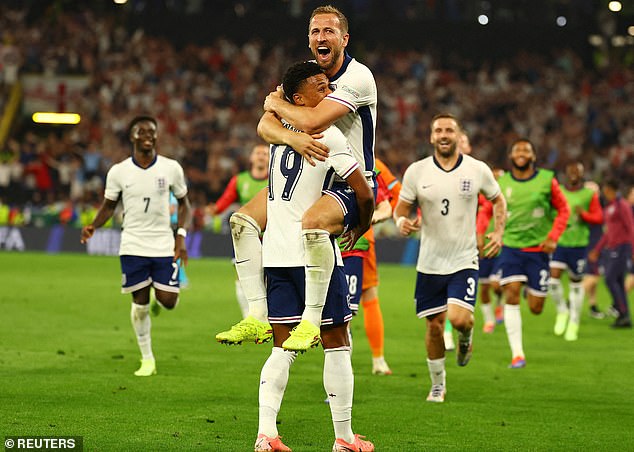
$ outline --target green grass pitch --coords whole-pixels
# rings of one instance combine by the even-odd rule
[[[271,345],[228,347],[215,343],[213,336],[239,319],[239,310],[234,297],[234,270],[228,258],[191,260],[188,270],[191,287],[182,292],[179,308],[153,319],[152,335],[159,375],[149,378],[133,377],[140,357],[129,319],[130,295],[121,295],[118,257],[2,252],[0,258],[2,288],[0,294],[0,432],[6,435],[83,436],[85,451],[250,451],[257,433],[257,393],[260,368],[268,356]],[[424,402],[430,386],[424,344],[424,321],[415,318],[413,304],[414,268],[380,264],[380,292],[386,332],[385,355],[395,374],[387,377],[372,376],[370,354],[361,318],[353,319],[355,388],[353,429],[374,442],[378,451],[490,450],[495,451],[599,451],[634,450],[634,336],[631,330],[615,331],[609,328],[610,320],[591,320],[584,305],[579,341],[570,344],[552,334],[555,311],[549,300],[541,317],[531,315],[523,304],[524,342],[528,365],[524,370],[507,369],[511,357],[503,325],[491,335],[484,335],[478,307],[473,359],[466,368],[457,367],[453,351],[447,355],[447,397],[444,405]],[[291,377],[279,417],[279,432],[294,451],[330,451],[334,438],[322,383],[323,353],[318,349],[299,356],[291,370]],[[602,284],[599,307],[606,308],[611,302]]]

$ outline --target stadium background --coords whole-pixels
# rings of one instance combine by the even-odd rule
[[[311,10],[321,2],[303,0],[269,1],[131,0],[122,5],[109,1],[8,1],[0,4],[0,112],[0,225],[53,226],[59,224],[77,226],[90,220],[102,196],[104,178],[109,166],[130,154],[125,127],[134,114],[149,113],[160,118],[160,152],[181,160],[190,184],[190,198],[196,210],[195,230],[222,231],[224,219],[205,216],[204,205],[217,199],[232,174],[246,168],[249,151],[258,140],[255,130],[264,96],[277,85],[287,64],[310,56],[306,44],[306,23]],[[350,17],[350,53],[373,69],[379,89],[379,118],[375,151],[400,176],[409,163],[429,153],[428,126],[431,116],[445,110],[460,116],[471,139],[475,156],[495,165],[506,166],[507,147],[518,136],[528,136],[536,143],[540,165],[558,170],[573,158],[585,162],[588,177],[599,181],[610,174],[621,179],[624,189],[634,182],[634,3],[623,2],[620,12],[609,11],[609,1],[400,0],[394,1],[351,0],[334,2]],[[82,121],[76,126],[34,125],[30,115],[40,110],[79,112]]]

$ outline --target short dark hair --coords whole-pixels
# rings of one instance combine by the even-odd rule
[[[283,90],[286,97],[293,104],[293,95],[298,92],[305,80],[311,77],[319,74],[323,74],[323,71],[316,62],[309,61],[304,61],[293,64],[289,67],[283,77],[282,84]]]
[[[521,137],[512,142],[509,148],[509,152],[511,151],[516,144],[524,142],[529,144],[533,150],[534,153],[537,154],[537,150],[533,142],[529,139],[525,137]]]
[[[157,128],[158,126],[157,120],[153,117],[145,115],[140,115],[142,116],[137,116],[130,121],[128,128],[128,136],[131,134],[133,129],[136,124],[143,121],[147,121],[152,122]]]

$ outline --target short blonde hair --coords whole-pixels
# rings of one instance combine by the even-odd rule
[[[341,30],[342,34],[348,34],[348,21],[346,17],[340,10],[335,7],[331,5],[326,5],[315,8],[312,13],[309,20],[309,29],[310,27],[310,23],[315,16],[319,14],[332,14],[336,16],[339,20]]]
[[[449,119],[454,120],[460,131],[468,138],[468,135],[463,131],[462,126],[460,122],[457,117],[450,113],[439,113],[441,114],[436,114],[432,119],[430,125],[433,131],[433,124],[439,119]]]

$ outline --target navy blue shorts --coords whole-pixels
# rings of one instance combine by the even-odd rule
[[[355,193],[346,183],[335,183],[330,189],[322,191],[323,193],[332,197],[337,201],[344,215],[344,233],[359,224],[359,210]]]
[[[122,273],[122,293],[131,293],[146,287],[152,285],[157,289],[169,292],[179,293],[180,289],[179,278],[179,265],[173,260],[173,256],[165,257],[146,257],[127,255],[122,255],[120,258]]]
[[[569,275],[572,280],[577,281],[581,280],[587,268],[587,247],[566,247],[558,246],[553,254],[550,263],[550,267],[569,271]]]
[[[269,267],[264,269],[267,282],[268,317],[270,323],[295,324],[300,322],[305,306],[305,272],[303,267]],[[322,314],[322,325],[337,325],[350,321],[352,314],[348,304],[347,295],[348,290],[345,275],[342,267],[335,266],[328,291],[325,305]]]
[[[526,252],[519,249],[507,247],[503,246],[502,251],[499,257],[499,264],[503,274],[499,283],[503,286],[512,282],[522,282],[527,284],[528,290],[537,296],[544,297],[547,295],[549,280],[549,258],[548,254],[541,252]]]
[[[440,313],[447,310],[447,304],[450,303],[456,304],[473,312],[476,300],[478,281],[478,270],[474,269],[465,269],[452,274],[446,275],[426,274],[417,272],[417,276],[415,292],[416,312],[418,317],[421,318]]]
[[[492,258],[479,258],[479,282],[483,284],[488,284],[492,281],[499,281],[501,274],[501,270],[499,266],[499,260],[497,256]]]
[[[348,296],[350,308],[355,315],[358,311],[362,293],[363,277],[363,257],[359,256],[348,256],[343,258],[345,276],[347,281],[348,291]]]
[[[344,215],[344,233],[349,230],[355,228],[359,223],[359,209],[354,191],[346,182],[337,182],[332,185],[330,189],[324,190],[323,193],[334,198],[340,206]],[[374,185],[373,192],[375,200],[377,195],[377,184],[375,180]]]

